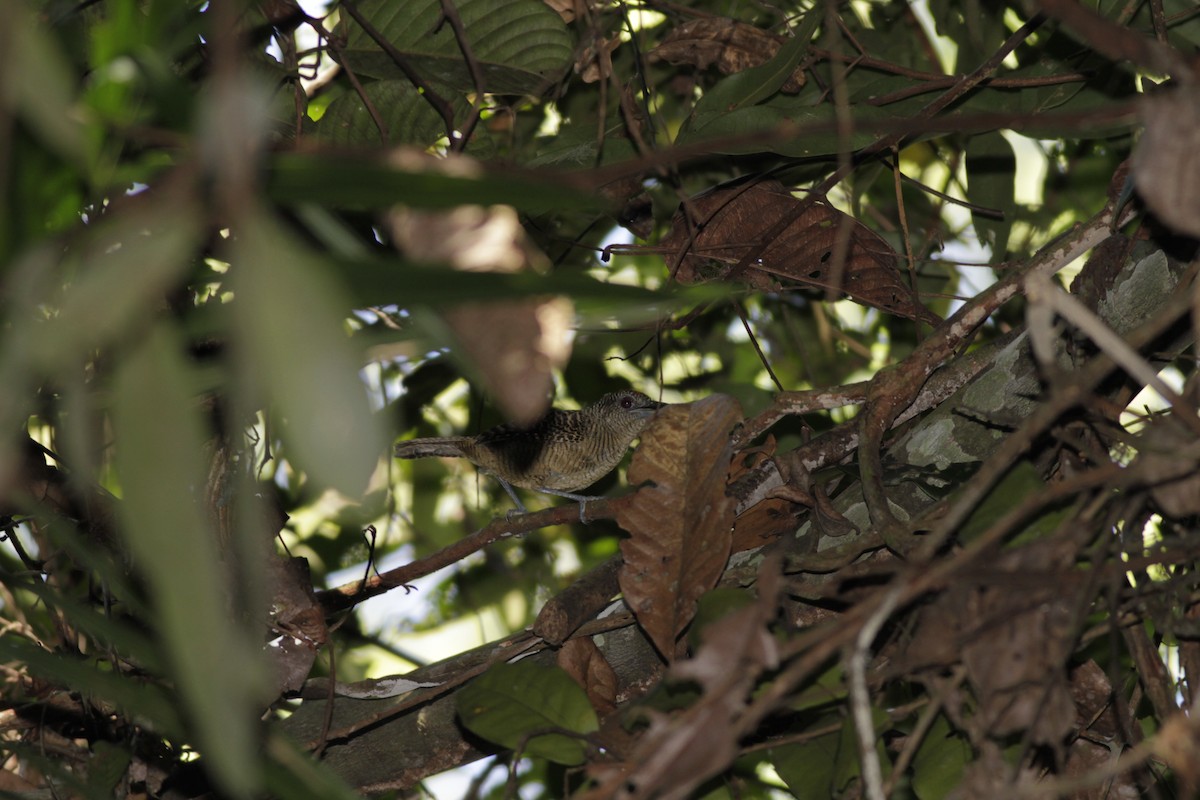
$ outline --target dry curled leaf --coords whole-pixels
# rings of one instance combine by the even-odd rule
[[[444,314],[462,349],[481,374],[503,412],[516,424],[532,424],[545,413],[552,390],[552,371],[565,365],[570,355],[568,331],[573,317],[573,305],[565,296],[537,299],[464,304]],[[397,244],[411,259],[448,265],[464,272],[516,272],[536,268],[545,258],[528,239],[515,210],[507,206],[461,206],[449,211],[420,211],[396,208],[389,216],[391,231]]]
[[[631,536],[620,544],[624,563],[619,574],[619,585],[640,626],[666,660],[673,659],[676,639],[693,617],[698,598],[716,583],[725,566],[730,550],[734,505],[724,490],[732,452],[730,429],[743,418],[736,400],[717,394],[694,403],[668,406],[659,412],[643,434],[627,475],[631,484],[646,484],[618,511],[617,522]]]
[[[1133,176],[1138,192],[1155,215],[1170,227],[1192,236],[1200,236],[1200,91],[1193,88],[1160,90],[1141,99],[1141,115],[1145,129],[1134,153]]]
[[[603,718],[616,709],[617,689],[617,675],[598,647],[590,637],[583,636],[567,641],[558,652],[556,658],[557,664],[585,690],[589,701],[599,717]]]
[[[651,60],[662,60],[675,65],[690,64],[702,70],[714,66],[725,75],[736,73],[765,63],[776,55],[786,39],[751,25],[727,18],[707,17],[689,21],[673,29],[650,53]],[[806,76],[803,68],[797,68],[781,87],[783,93],[797,93],[805,86]]]
[[[703,629],[703,642],[693,658],[676,661],[670,668],[665,680],[699,685],[703,696],[687,709],[674,715],[648,711],[649,725],[626,762],[592,770],[599,785],[581,797],[585,800],[614,797],[630,800],[637,798],[682,798],[692,796],[693,789],[729,766],[739,754],[738,720],[752,698],[755,682],[766,672],[778,668],[780,659],[779,645],[768,626],[777,614],[781,581],[780,562],[773,557],[764,562],[759,573],[757,602],[732,612]]]
[[[848,296],[857,302],[903,317],[937,324],[942,320],[914,299],[912,291],[901,278],[896,252],[880,236],[855,219],[819,200],[795,215],[802,202],[776,181],[765,180],[749,184],[743,182],[722,186],[695,197],[676,214],[670,233],[661,241],[668,267],[677,265],[676,278],[687,285],[715,280],[739,280],[767,292],[787,291],[802,286]],[[762,251],[760,256],[735,275],[731,268],[759,245],[776,224],[796,216]],[[685,213],[696,214],[689,225]]]

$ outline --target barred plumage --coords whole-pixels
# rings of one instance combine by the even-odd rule
[[[638,392],[622,391],[606,395],[597,402],[578,411],[552,410],[536,424],[527,428],[502,425],[475,436],[421,438],[399,443],[395,447],[395,456],[408,459],[426,457],[463,457],[499,479],[512,494],[509,484],[554,494],[569,494],[592,484],[616,467],[631,443],[641,432],[654,412],[663,405]]]

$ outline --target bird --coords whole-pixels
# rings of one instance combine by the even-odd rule
[[[615,468],[634,439],[638,437],[654,414],[664,405],[637,391],[626,390],[606,394],[594,403],[579,410],[551,409],[541,420],[529,427],[503,424],[473,436],[431,437],[408,440],[395,444],[394,455],[399,458],[463,457],[499,481],[521,512],[526,510],[512,487],[516,486],[580,501],[580,519],[584,521],[584,503],[593,497],[576,494],[579,490],[591,485]]]

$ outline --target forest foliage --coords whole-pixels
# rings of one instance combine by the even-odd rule
[[[1191,712],[1200,681],[1195,280],[1199,213],[1200,13],[1191,0],[1102,4],[1062,0],[715,2],[711,0],[342,0],[338,3],[0,0],[0,430],[0,661],[4,666],[0,795],[98,798],[415,796],[430,776],[488,758],[454,785],[471,796],[904,798],[1190,796],[1200,789],[1200,731]],[[586,507],[529,492],[519,515],[496,483],[461,461],[392,459],[393,441],[521,424],[629,386],[666,402],[623,467],[590,489]]]

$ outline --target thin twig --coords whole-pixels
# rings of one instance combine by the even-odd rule
[[[393,61],[405,75],[408,80],[419,90],[422,96],[442,118],[450,143],[453,148],[458,136],[452,105],[443,98],[413,69],[406,56],[402,53],[368,20],[361,14],[353,0],[342,0],[341,6],[363,29],[368,35]]]
[[[463,22],[452,0],[441,0],[442,16],[451,27],[460,51],[467,64],[475,92],[475,96],[471,111],[463,124],[458,138],[451,137],[451,151],[462,152],[470,139],[480,119],[486,91],[486,85],[483,70],[470,45]]]
[[[881,767],[875,745],[875,730],[866,678],[866,671],[872,644],[881,628],[897,605],[902,592],[903,583],[896,583],[888,590],[879,606],[867,619],[859,630],[852,649],[847,658],[847,669],[849,680],[849,697],[860,754],[860,761],[865,793],[869,800],[886,800]]]

